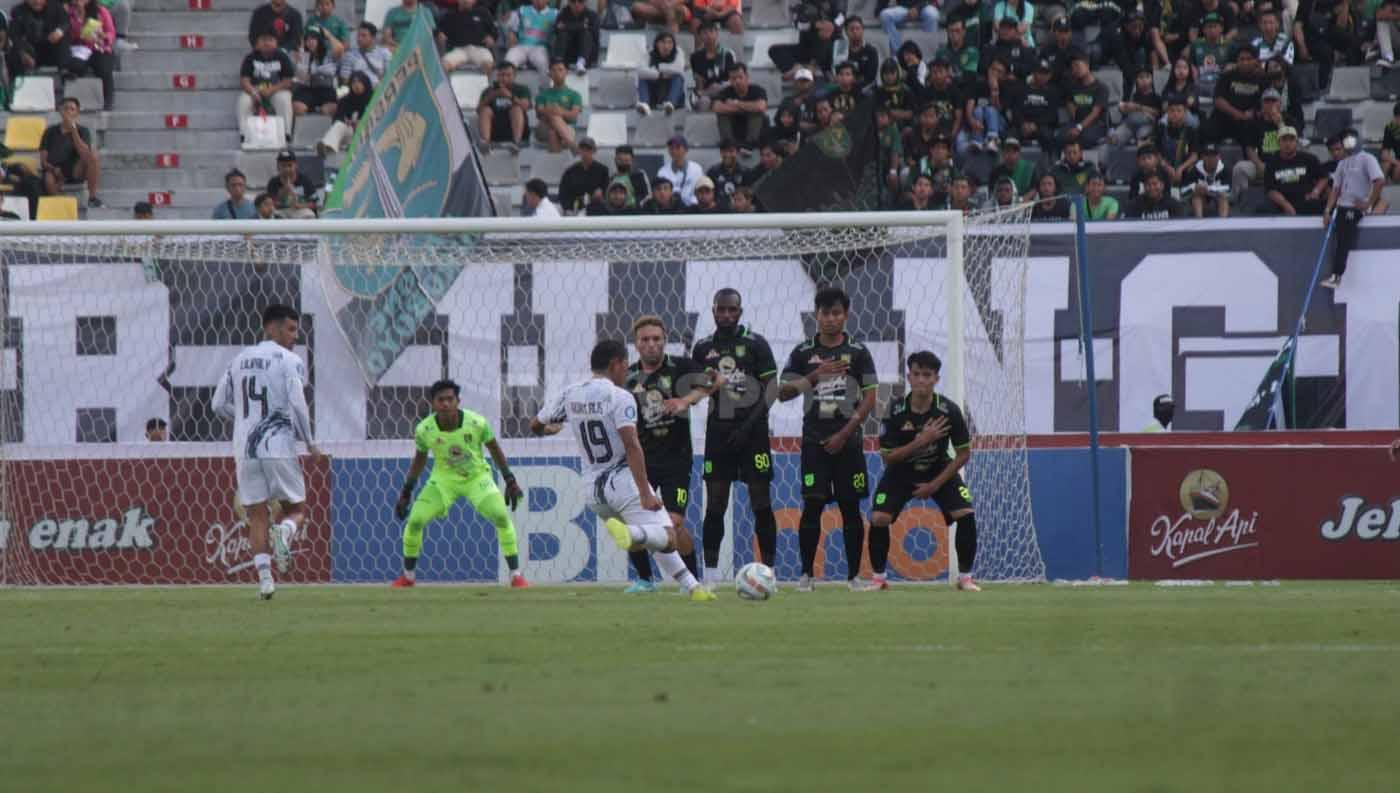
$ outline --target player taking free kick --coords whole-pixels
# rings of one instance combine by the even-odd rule
[[[310,417],[305,395],[305,364],[293,351],[299,333],[299,313],[289,306],[274,304],[263,310],[264,341],[244,349],[234,359],[217,386],[210,405],[217,414],[234,420],[233,447],[237,476],[238,500],[244,507],[261,599],[270,600],[275,592],[270,552],[275,553],[280,573],[289,569],[291,541],[305,519],[305,483],[295,447],[298,434],[305,440],[313,457],[322,455],[312,441]],[[283,519],[270,531],[270,506],[272,499],[280,502]]]
[[[452,380],[440,380],[431,386],[429,392],[433,412],[421,421],[415,429],[416,451],[395,508],[396,517],[406,521],[403,533],[403,572],[391,585],[396,588],[413,587],[416,580],[416,566],[421,552],[424,528],[432,521],[448,514],[459,498],[466,498],[475,510],[495,527],[502,553],[511,572],[511,588],[523,588],[529,586],[519,568],[517,537],[510,514],[518,505],[523,493],[516,480],[487,420],[477,413],[460,408],[460,386]],[[497,487],[490,467],[482,457],[483,446],[489,451],[506,485],[504,497]],[[432,471],[410,510],[409,503],[430,454],[434,457]]]
[[[624,551],[643,548],[652,550],[662,572],[676,580],[693,602],[714,601],[716,596],[698,583],[677,552],[672,521],[648,481],[645,458],[637,430],[637,404],[632,394],[621,387],[628,375],[627,348],[620,340],[598,341],[590,355],[592,378],[564,388],[531,422],[531,432],[540,436],[559,432],[565,424],[577,442],[582,456],[585,499],[591,511],[603,520],[615,543]]]

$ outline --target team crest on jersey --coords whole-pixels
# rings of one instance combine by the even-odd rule
[[[658,381],[659,386],[662,391],[671,391],[672,383],[670,376],[661,376]]]
[[[845,363],[851,363],[851,355],[847,353],[840,356],[840,360]]]
[[[815,354],[809,359],[808,363],[812,365],[816,365],[820,366],[823,361],[819,354]]]
[[[706,355],[706,360],[709,360],[717,358],[721,355],[717,350],[712,348]]]
[[[744,357],[746,350],[746,345],[740,344],[735,347],[735,357]]]
[[[914,425],[912,421],[906,421],[902,428],[901,427],[902,431],[911,431],[915,429]]]
[[[644,384],[639,380],[633,388],[633,392],[637,394],[641,394],[645,392],[646,388]]]

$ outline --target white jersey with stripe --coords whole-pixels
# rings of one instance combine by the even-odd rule
[[[565,432],[570,433],[579,446],[582,460],[584,481],[591,482],[604,472],[626,465],[626,453],[618,430],[622,427],[636,425],[637,417],[636,401],[632,394],[602,376],[568,386],[536,416],[542,424],[566,423]]]
[[[305,393],[306,366],[298,356],[270,339],[246,348],[234,359],[219,382],[212,400],[213,411],[234,421],[232,448],[235,459],[295,458],[296,440],[298,435],[309,443],[311,439],[311,427]]]

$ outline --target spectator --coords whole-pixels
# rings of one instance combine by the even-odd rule
[[[774,122],[766,127],[760,137],[760,145],[766,145],[771,144],[777,146],[785,156],[789,156],[797,151],[800,145],[802,132],[799,121],[799,108],[795,103],[785,102],[778,110],[775,115]]]
[[[1071,57],[1075,49],[1072,39],[1072,32],[1068,17],[1060,16],[1051,24],[1052,40],[1039,49],[1038,59],[1048,62],[1051,73],[1051,80],[1063,89],[1069,87],[1070,83],[1069,77]]]
[[[1153,144],[1139,144],[1136,155],[1137,169],[1129,182],[1129,201],[1136,201],[1146,190],[1146,182],[1149,176],[1156,174],[1162,176],[1165,184],[1169,186],[1189,184],[1192,171],[1186,170],[1178,180],[1174,181],[1161,161],[1159,152]],[[1192,165],[1194,169],[1194,156]]]
[[[291,134],[293,122],[293,111],[291,90],[295,68],[287,54],[277,47],[276,39],[272,31],[264,31],[258,37],[256,48],[243,59],[240,74],[241,92],[238,97],[236,109],[241,134],[249,117],[263,113],[274,113],[284,121],[288,141]]]
[[[978,47],[966,41],[966,25],[962,19],[954,19],[945,26],[946,43],[934,52],[934,59],[945,59],[954,66],[957,81],[968,79],[979,73],[980,52]]]
[[[813,136],[807,138],[804,142],[810,143],[816,135],[829,129],[836,124],[835,114],[832,108],[830,100],[825,96],[820,96],[815,101],[813,105],[816,121]]]
[[[920,174],[914,178],[910,194],[902,198],[896,208],[900,211],[922,211],[934,209],[933,194],[933,183],[931,177],[926,174]]]
[[[269,2],[255,9],[251,17],[248,32],[249,45],[255,48],[262,33],[271,33],[274,37],[276,46],[288,54],[300,49],[303,32],[303,18],[300,11],[290,6],[286,0],[269,0]]]
[[[721,161],[706,172],[707,176],[715,186],[717,199],[722,204],[727,206],[730,202],[735,191],[744,181],[744,172],[738,161],[738,147],[734,140],[725,139],[720,142],[720,151]]]
[[[303,49],[298,55],[292,95],[292,107],[294,115],[299,116],[311,113],[335,116],[337,93],[336,85],[341,63],[330,51],[330,46],[323,35],[320,27],[307,32],[304,38]]]
[[[793,96],[786,100],[783,104],[793,109],[800,131],[805,134],[815,131],[814,105],[817,95],[814,86],[814,75],[810,69],[803,67],[794,71],[794,82],[796,90]]]
[[[961,212],[965,215],[975,211],[977,207],[972,200],[972,196],[974,189],[972,179],[966,174],[958,173],[953,176],[950,185],[950,190],[947,200],[946,209]]]
[[[457,5],[442,16],[437,36],[440,45],[444,50],[442,62],[445,69],[451,71],[469,67],[489,73],[494,65],[494,50],[497,38],[497,27],[492,14],[478,4],[478,0],[458,0]]]
[[[531,107],[531,99],[529,89],[515,82],[516,67],[509,59],[497,65],[495,82],[481,93],[478,106],[479,132],[486,140],[487,151],[493,143],[506,143],[511,152],[516,154],[529,133],[528,114]]]
[[[401,0],[401,4],[388,10],[384,18],[382,29],[382,38],[384,46],[391,51],[395,50],[400,43],[404,41],[415,19],[421,15],[430,31],[436,32],[436,19],[432,11],[417,0]]]
[[[1280,152],[1267,161],[1266,183],[1270,205],[1265,210],[1271,209],[1285,215],[1320,215],[1324,208],[1323,202],[1328,186],[1328,179],[1320,163],[1313,154],[1299,150],[1297,132],[1291,127],[1285,127],[1280,133]]]
[[[600,21],[597,14],[586,7],[585,0],[568,0],[568,4],[559,10],[554,27],[554,41],[555,57],[561,58],[567,63],[572,63],[576,72],[583,76],[589,67],[596,65],[600,41]]]
[[[1116,198],[1106,195],[1106,182],[1104,176],[1096,171],[1087,178],[1084,191],[1087,221],[1108,221],[1117,220],[1120,215],[1120,207]]]
[[[1152,71],[1144,68],[1136,73],[1130,93],[1119,103],[1122,122],[1113,135],[1113,143],[1120,146],[1151,141],[1155,135],[1158,122],[1162,114],[1162,100],[1155,91]]]
[[[1331,84],[1332,72],[1338,60],[1344,64],[1360,62],[1359,42],[1349,0],[1300,0],[1295,21],[1295,42],[1299,43],[1297,54],[1299,60],[1317,62],[1321,87],[1325,88]]]
[[[389,51],[384,47],[376,44],[377,29],[374,24],[366,21],[359,24],[356,30],[355,46],[349,49],[341,61],[340,79],[348,84],[350,77],[357,72],[363,73],[369,80],[371,88],[375,87],[387,68],[390,57]]]
[[[691,13],[684,0],[636,0],[631,4],[630,12],[635,20],[642,23],[661,25],[665,31],[674,35],[680,31],[680,26],[690,20]]]
[[[1333,219],[1336,239],[1331,275],[1320,284],[1325,288],[1337,289],[1348,265],[1349,252],[1354,248],[1359,232],[1359,224],[1365,216],[1374,212],[1384,212],[1381,196],[1384,178],[1376,158],[1361,148],[1360,137],[1354,128],[1342,132],[1341,147],[1346,156],[1337,165],[1324,214],[1324,224],[1336,213]]]
[[[154,209],[151,203],[147,201],[137,201],[133,207],[133,220],[141,221],[154,220]]]
[[[581,94],[566,85],[568,72],[565,61],[555,58],[549,69],[550,86],[540,91],[535,100],[536,114],[545,132],[548,150],[555,153],[566,147],[572,150],[576,147],[574,125],[582,111],[583,107]],[[570,208],[565,201],[565,209]]]
[[[1057,183],[1055,177],[1048,173],[1043,175],[1038,179],[1034,204],[1032,208],[1031,217],[1032,222],[1066,221],[1070,220],[1071,210],[1068,200],[1059,194]]]
[[[687,210],[693,214],[715,214],[722,213],[724,209],[717,200],[714,183],[707,177],[701,177],[696,184],[696,204]]]
[[[1322,165],[1329,178],[1329,189],[1334,186],[1335,174],[1337,168],[1347,155],[1342,146],[1342,139],[1341,134],[1330,136],[1325,142],[1329,155],[1329,160]]]
[[[86,182],[89,192],[88,207],[99,208],[105,206],[98,196],[101,168],[90,130],[79,124],[80,104],[75,97],[67,97],[61,102],[59,123],[48,127],[42,135],[39,154],[47,195],[59,195],[65,184]]]
[[[113,20],[117,38],[113,50],[120,52],[129,52],[139,49],[139,45],[128,40],[127,36],[129,29],[132,10],[132,0],[103,0],[102,4],[109,12]]]
[[[1107,134],[1107,89],[1094,75],[1090,69],[1087,54],[1076,53],[1071,62],[1071,73],[1073,87],[1065,99],[1070,116],[1071,125],[1059,131],[1058,140],[1061,144],[1076,141],[1087,147],[1094,147],[1103,141]]]
[[[952,181],[957,172],[951,157],[952,143],[950,139],[940,135],[934,141],[927,154],[919,159],[915,166],[913,173],[915,177],[920,174],[930,176],[933,186],[933,204],[941,206],[946,204]]]
[[[878,133],[878,142],[879,150],[877,163],[886,170],[881,201],[881,206],[888,206],[892,201],[883,196],[897,196],[906,172],[903,145],[902,130],[894,121],[888,109],[877,105],[874,112]]]
[[[914,109],[918,101],[917,94],[910,92],[903,78],[901,67],[896,59],[889,59],[881,63],[879,85],[875,93],[878,107],[888,110],[893,121],[902,127],[906,126],[912,122],[914,115]]]
[[[562,173],[559,191],[560,206],[564,212],[575,213],[583,209],[592,201],[602,202],[610,177],[607,167],[595,159],[596,143],[591,137],[584,136],[578,143],[579,161],[573,164]]]
[[[936,140],[945,137],[943,132],[938,123],[938,110],[931,105],[925,105],[920,111],[915,124],[909,131],[903,146],[907,160],[911,166],[917,164],[919,160],[929,154]]]
[[[864,39],[864,23],[860,16],[851,16],[845,20],[846,48],[845,59],[855,65],[859,86],[862,91],[869,91],[877,83],[880,64],[880,52]]]
[[[69,39],[72,43],[68,68],[75,74],[90,73],[101,80],[104,94],[104,110],[112,111],[115,92],[113,75],[116,63],[113,49],[116,39],[116,32],[110,13],[96,0],[74,0],[69,6]]]
[[[372,87],[368,76],[362,72],[356,72],[350,77],[349,90],[337,103],[332,125],[317,145],[317,153],[323,157],[340,150],[347,138],[352,135],[372,95]]]
[[[831,104],[836,123],[844,123],[845,119],[854,111],[862,98],[857,79],[855,65],[849,62],[843,62],[836,67],[836,84],[827,88],[826,97]]]
[[[1033,56],[1036,45],[1033,29],[1035,14],[1035,7],[1027,0],[998,0],[992,10],[991,18],[997,20],[1011,19],[1016,25],[1018,36],[1024,45],[1032,50]]]
[[[764,144],[760,149],[759,164],[748,170],[745,180],[745,186],[753,187],[759,184],[765,176],[781,167],[786,155],[782,149],[772,144]]]
[[[936,32],[940,15],[937,4],[932,0],[881,0],[877,13],[891,49],[898,49],[902,41],[899,31],[900,27],[917,25],[925,32]]]
[[[1190,203],[1195,217],[1203,219],[1207,203],[1214,201],[1216,216],[1224,218],[1229,216],[1230,198],[1230,185],[1225,175],[1226,168],[1221,160],[1219,148],[1211,142],[1203,147],[1200,158],[1192,169],[1190,182],[1183,185],[1182,195],[1190,195]]]
[[[695,83],[692,107],[699,111],[708,111],[714,97],[728,86],[729,67],[738,62],[733,52],[719,44],[719,26],[713,23],[701,24],[698,35],[699,48],[690,58],[691,69]]]
[[[740,0],[692,0],[692,14],[689,23],[692,34],[696,34],[701,24],[712,23],[722,26],[733,35],[743,35],[744,29],[741,11]]]
[[[730,70],[728,88],[718,94],[712,104],[712,110],[716,113],[719,130],[722,137],[738,141],[742,147],[756,147],[765,123],[768,106],[768,99],[763,87],[750,83],[747,67],[741,63],[735,63]],[[683,188],[681,197],[686,198]]]
[[[531,0],[531,4],[522,6],[513,12],[508,23],[507,42],[509,46],[505,58],[517,68],[524,68],[527,63],[542,74],[547,73],[550,60],[549,53],[549,43],[558,14],[557,9],[549,6],[547,0]]]
[[[1182,213],[1181,205],[1165,193],[1166,182],[1160,173],[1152,173],[1147,178],[1145,191],[1131,206],[1128,216],[1135,219],[1146,220],[1161,220],[1179,218]]]
[[[253,201],[256,213],[256,219],[265,220],[277,219],[276,210],[276,202],[272,195],[265,193],[259,193]]]
[[[1220,18],[1224,36],[1228,41],[1236,38],[1238,22],[1236,11],[1238,4],[1216,0],[1197,0],[1180,14],[1186,27],[1187,39],[1191,41],[1197,40],[1204,34],[1205,17],[1214,15]]]
[[[166,442],[168,439],[168,424],[164,419],[158,418],[151,418],[146,422],[145,429],[145,437],[148,442]]]
[[[625,180],[616,180],[608,184],[605,201],[595,201],[588,204],[586,212],[588,216],[628,215],[633,214],[629,190]]]
[[[1278,63],[1286,67],[1291,67],[1295,59],[1295,46],[1292,38],[1282,30],[1278,12],[1272,8],[1265,8],[1258,15],[1259,35],[1252,39],[1250,43],[1258,52],[1260,60],[1265,63]],[[1395,0],[1386,0],[1391,3]]]
[[[657,186],[662,179],[668,181],[679,198],[680,202],[686,206],[692,206],[696,203],[695,186],[704,175],[703,169],[698,163],[688,160],[688,141],[682,136],[677,135],[670,139],[667,146],[670,159],[658,169],[657,179],[653,184],[653,192],[657,191]]]
[[[1232,201],[1238,203],[1245,189],[1252,183],[1262,182],[1265,172],[1264,160],[1277,154],[1279,150],[1278,138],[1280,130],[1285,126],[1282,116],[1280,95],[1271,88],[1263,92],[1260,108],[1248,123],[1239,127],[1240,134],[1244,136],[1237,139],[1244,149],[1245,158],[1236,163],[1232,171]]]
[[[305,32],[319,31],[328,46],[328,51],[338,60],[344,57],[346,49],[353,43],[350,38],[351,32],[347,23],[335,14],[335,0],[316,0],[313,14],[305,20]]]
[[[1019,140],[1010,136],[1002,142],[1000,149],[1001,161],[991,170],[990,179],[993,183],[999,183],[1003,180],[1010,180],[1014,186],[1016,196],[1029,196],[1033,186],[1035,167],[1030,161],[1021,158],[1021,145]]]
[[[964,100],[953,81],[951,63],[945,59],[935,59],[930,68],[928,84],[923,93],[924,111],[931,109],[935,112],[938,132],[955,139],[960,133],[964,124]]]
[[[745,186],[739,186],[732,197],[730,206],[731,212],[737,214],[748,214],[753,213],[757,210],[755,197],[752,188]]]
[[[685,71],[685,56],[676,44],[674,35],[664,31],[656,35],[650,54],[648,68],[638,70],[638,102],[636,108],[641,115],[648,115],[653,106],[660,108],[668,115],[684,104]]]
[[[1198,143],[1197,130],[1188,125],[1186,105],[1181,96],[1173,95],[1168,98],[1166,116],[1159,125],[1156,136],[1156,147],[1168,172],[1169,184],[1173,186],[1179,186],[1188,172],[1193,168],[1197,157]]]
[[[1195,81],[1192,76],[1192,68],[1188,59],[1181,57],[1172,62],[1172,67],[1165,85],[1161,92],[1164,101],[1169,103],[1174,96],[1180,98],[1186,109],[1188,125],[1196,129],[1199,125],[1199,117],[1196,112],[1198,107],[1198,95]]]
[[[1018,195],[1016,185],[1010,178],[1004,177],[995,181],[993,191],[987,205],[988,210],[1006,210],[1015,207]]]
[[[1027,86],[1023,106],[1016,112],[1021,140],[1035,142],[1045,149],[1051,148],[1059,135],[1057,127],[1059,110],[1063,105],[1062,94],[1058,86],[1051,81],[1051,66],[1048,60],[1041,59],[1033,70],[1031,81]]]
[[[629,186],[629,198],[632,206],[638,206],[650,193],[650,182],[646,172],[633,168],[634,153],[633,148],[629,145],[618,146],[615,152],[615,160],[616,175],[613,180],[625,179]]]
[[[1397,102],[1392,111],[1393,117],[1391,121],[1386,124],[1382,139],[1379,161],[1387,178],[1394,181],[1400,181],[1400,156],[1400,102]]]
[[[900,64],[907,89],[913,97],[920,97],[927,83],[929,68],[923,61],[923,54],[917,43],[907,40],[899,49],[896,56]]]
[[[257,217],[257,210],[253,201],[248,199],[246,193],[246,178],[243,172],[235,168],[230,170],[225,177],[225,185],[228,198],[223,202],[215,207],[212,214],[212,220],[230,220],[253,219]]]
[[[1082,145],[1077,141],[1067,141],[1063,147],[1061,159],[1056,163],[1052,171],[1056,177],[1060,193],[1082,194],[1089,177],[1098,171],[1096,166],[1083,158]]]
[[[966,150],[980,151],[984,148],[993,151],[997,149],[1007,123],[1003,108],[1018,107],[1021,102],[1022,84],[1009,75],[1005,62],[998,55],[988,64],[986,78],[973,78],[967,85],[964,95],[965,105],[963,115],[966,123],[956,139],[956,149],[960,157]]]
[[[1215,112],[1210,116],[1203,139],[1219,143],[1230,138],[1242,143],[1253,138],[1266,81],[1254,50],[1251,45],[1244,45],[1238,50],[1234,66],[1223,73],[1217,85],[1214,97]]]
[[[999,58],[1007,65],[1012,75],[1023,80],[1031,73],[1036,57],[1035,50],[1024,43],[1015,18],[1005,17],[998,22],[996,40],[986,53],[988,59]]]
[[[1377,63],[1382,69],[1389,69],[1394,65],[1395,57],[1394,50],[1397,34],[1400,34],[1400,0],[1382,0],[1375,13],[1376,41],[1380,53]]]
[[[672,182],[664,176],[659,176],[652,185],[652,194],[641,204],[640,211],[644,214],[679,214],[685,210],[685,206],[678,196],[676,196]]]
[[[300,173],[296,156],[291,150],[282,150],[276,157],[277,174],[270,179],[265,192],[274,198],[276,205],[276,215],[281,218],[306,219],[314,219],[318,213],[318,204],[316,196],[319,186],[308,177]]]
[[[1146,30],[1145,15],[1135,8],[1124,17],[1117,30],[1103,37],[1105,41],[1103,57],[1104,62],[1111,62],[1119,68],[1124,86],[1130,84],[1139,69],[1152,69],[1154,48]]]
[[[783,74],[785,79],[794,79],[797,69],[805,68],[825,74],[833,67],[836,36],[836,16],[832,16],[830,4],[809,2],[798,8],[797,21],[800,33],[796,44],[776,44],[769,47],[769,58]],[[844,7],[844,0],[840,0],[840,5]]]
[[[523,198],[523,207],[525,216],[546,219],[557,218],[561,217],[560,209],[548,198],[548,186],[542,179],[534,178],[526,182]]]
[[[1229,53],[1231,44],[1223,39],[1223,25],[1221,16],[1216,13],[1209,13],[1202,19],[1203,35],[1195,39],[1190,45],[1189,54],[1193,78],[1197,84],[1206,89],[1206,94],[1211,95],[1223,69],[1230,61]]]
[[[983,23],[990,23],[994,19],[991,15],[993,5],[977,0],[948,0],[947,5],[952,7],[943,10],[944,25],[951,24],[953,20],[963,21],[968,42],[979,47],[986,43],[992,34]]]
[[[26,0],[12,8],[7,30],[13,54],[9,59],[13,77],[30,73],[41,67],[68,68],[69,50],[67,32],[70,26],[70,20],[63,4],[55,0]]]

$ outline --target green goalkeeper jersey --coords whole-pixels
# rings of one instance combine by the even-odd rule
[[[483,454],[483,446],[496,438],[486,418],[470,410],[461,410],[461,420],[459,428],[449,431],[440,430],[436,414],[430,414],[419,423],[415,430],[415,440],[418,451],[431,454],[434,460],[429,478],[440,479],[470,480],[482,474],[489,476],[491,470]]]

